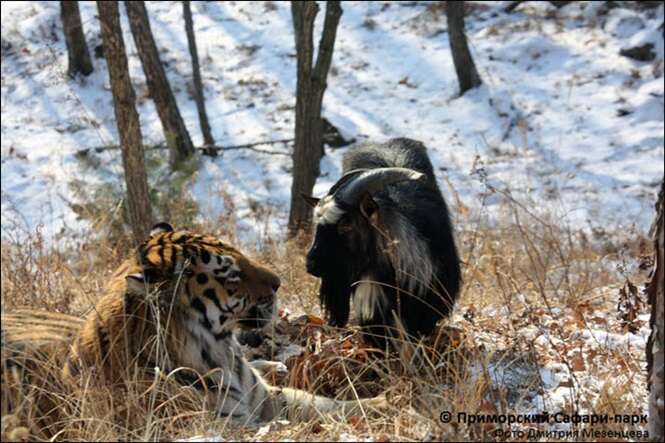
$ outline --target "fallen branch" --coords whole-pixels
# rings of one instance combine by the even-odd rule
[[[255,146],[262,145],[270,145],[283,143],[285,144],[294,142],[294,139],[280,139],[278,140],[264,141],[238,145],[228,146],[211,146],[197,147],[196,149],[200,151],[205,155],[216,156],[218,151],[227,151],[234,150],[249,149],[255,152],[268,154],[287,155],[291,156],[291,153],[280,151],[261,149],[255,148]]]
[[[504,8],[504,12],[509,13],[511,12],[518,6],[525,1],[523,0],[519,0],[521,1],[513,1],[509,3],[507,7]]]
[[[248,149],[258,153],[274,155],[284,155],[291,156],[290,152],[279,151],[256,148],[256,146],[263,145],[285,144],[292,143],[295,139],[280,139],[250,143],[238,145],[222,146],[208,146],[194,147],[204,155],[213,156],[217,156],[219,151],[226,151]],[[99,147],[82,149],[76,152],[75,156],[86,157],[91,150],[97,153],[112,150],[121,150],[121,145],[110,145]],[[144,145],[144,150],[150,150],[167,149],[165,142],[152,145]]]

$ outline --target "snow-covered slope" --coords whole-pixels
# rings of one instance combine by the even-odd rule
[[[602,226],[648,228],[655,192],[663,174],[663,6],[644,12],[622,6],[608,10],[604,4],[576,2],[557,10],[547,2],[526,2],[511,14],[503,13],[504,2],[473,4],[466,21],[469,39],[484,86],[457,98],[457,82],[449,49],[445,16],[437,5],[424,2],[345,2],[324,104],[324,115],[350,138],[381,141],[398,135],[422,140],[429,148],[444,194],[453,202],[453,189],[466,207],[477,208],[487,190],[483,177],[495,188],[508,190],[517,200],[548,211],[576,227]],[[57,2],[2,2],[2,225],[16,219],[30,227],[43,224],[47,235],[86,228],[69,205],[74,199],[69,183],[73,178],[91,184],[122,180],[118,150],[95,153],[99,168],[85,168],[73,155],[80,149],[118,143],[105,60],[94,58],[95,71],[90,77],[71,80],[66,78],[67,58]],[[217,144],[229,145],[292,137],[294,124],[295,50],[288,2],[196,2],[192,4],[208,112]],[[224,209],[224,194],[232,198],[237,220],[249,236],[265,231],[282,236],[287,216],[291,180],[289,156],[236,150],[215,159],[204,157],[191,192],[203,218],[215,219]],[[202,142],[194,103],[191,97],[191,68],[180,2],[147,2],[152,27],[181,111],[196,145]],[[162,133],[121,6],[132,77],[136,88],[145,143],[160,142]],[[314,194],[322,194],[339,176],[343,149],[328,150]],[[94,2],[80,2],[84,30],[91,50],[101,43]],[[652,41],[657,60],[641,63],[618,55],[621,48]],[[269,208],[273,215],[266,228],[251,221],[250,213],[257,203]],[[492,196],[485,201],[491,212],[501,199]],[[276,145],[269,148],[289,154],[290,147]],[[319,14],[316,32],[321,30],[323,13]]]

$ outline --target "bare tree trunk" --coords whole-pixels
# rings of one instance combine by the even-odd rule
[[[93,67],[83,31],[78,4],[78,1],[60,1],[61,11],[61,16],[63,23],[63,28],[68,54],[68,75],[73,78],[78,72],[86,76],[93,72]]]
[[[337,27],[342,13],[339,1],[328,1],[326,7],[326,14],[316,62],[313,66],[313,32],[314,22],[319,8],[316,2],[291,1],[297,56],[297,81],[295,131],[295,143],[293,157],[293,181],[291,191],[291,202],[289,220],[289,236],[295,236],[298,232],[309,229],[311,224],[312,210],[300,194],[311,195],[316,178],[319,174],[319,163],[322,153],[322,125],[321,112],[323,96],[327,85],[326,81],[332,58]]]
[[[205,146],[214,146],[214,141],[206,112],[199,63],[198,54],[193,26],[190,1],[183,1],[183,11],[188,44],[192,60],[193,77],[194,87],[194,95]]]
[[[122,158],[127,189],[127,205],[135,241],[139,243],[145,240],[152,225],[152,215],[147,183],[139,119],[135,106],[135,95],[131,83],[128,70],[128,66],[118,9],[118,2],[112,1],[98,0],[97,4],[101,26],[105,57],[107,62],[113,98],[116,121],[122,149]]]
[[[468,46],[465,33],[464,18],[464,1],[446,1],[446,12],[448,23],[448,30],[451,50],[456,71],[460,87],[460,96],[464,94],[467,90],[477,87],[482,83],[481,79],[477,71]]]
[[[665,275],[665,259],[664,255],[665,241],[665,229],[663,225],[665,221],[665,179],[661,184],[661,189],[656,207],[657,215],[652,230],[656,251],[655,269],[647,288],[648,296],[652,311],[650,321],[651,333],[647,343],[647,380],[650,391],[649,404],[649,432],[651,441],[663,441],[664,436],[665,418],[664,404],[665,400],[665,333],[664,316],[665,302],[664,297]]]
[[[180,162],[190,156],[195,150],[183,120],[178,109],[177,104],[160,60],[157,48],[151,29],[144,1],[125,1],[126,8],[132,33],[143,68],[150,94],[155,103],[158,114],[162,124],[166,141],[170,151],[170,163],[173,169]]]

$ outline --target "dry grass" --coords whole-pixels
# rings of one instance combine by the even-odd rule
[[[111,243],[103,238],[91,238],[84,242],[73,242],[64,250],[58,250],[44,240],[39,226],[33,233],[14,225],[10,230],[3,225],[1,252],[2,296],[2,311],[9,310],[20,307],[43,309],[66,313],[79,314],[90,308],[94,304],[95,294],[101,294],[110,275],[126,256],[129,244],[128,239],[118,243]]]
[[[472,213],[458,202],[458,240],[464,265],[464,289],[453,316],[435,336],[419,344],[405,345],[399,355],[371,357],[349,335],[351,330],[332,332],[324,327],[312,327],[302,342],[313,345],[305,355],[288,362],[293,375],[282,382],[344,399],[384,392],[392,407],[378,416],[353,416],[342,422],[328,417],[305,423],[278,421],[265,428],[243,427],[214,417],[201,392],[180,387],[164,376],[150,384],[129,381],[123,392],[95,387],[91,380],[57,381],[60,361],[41,362],[44,383],[34,382],[29,391],[10,391],[10,384],[3,381],[3,395],[13,395],[10,403],[3,397],[3,438],[45,437],[39,427],[34,397],[45,390],[56,396],[60,420],[55,440],[162,440],[185,439],[195,435],[213,435],[223,439],[294,440],[337,440],[343,438],[362,438],[374,441],[438,439],[500,439],[493,432],[508,425],[457,423],[457,414],[535,413],[534,407],[546,412],[643,414],[645,402],[642,349],[604,344],[598,333],[624,335],[627,325],[615,319],[618,291],[627,278],[640,279],[616,264],[628,257],[648,254],[640,238],[619,238],[605,233],[600,240],[561,227],[545,214],[533,214],[528,207],[505,196],[503,219],[490,222],[484,210]],[[2,310],[7,311],[23,306],[77,314],[84,313],[103,290],[105,281],[127,252],[128,241],[109,244],[102,239],[93,239],[59,252],[47,247],[39,232],[2,231]],[[294,313],[320,314],[317,297],[318,282],[304,271],[305,238],[282,245],[268,238],[262,240],[260,249],[245,251],[271,265],[283,280],[280,303]],[[236,242],[233,213],[229,212],[220,219],[197,225],[196,230],[219,234]],[[634,429],[634,425],[595,425],[594,429]],[[632,331],[642,328],[641,310],[631,321]],[[449,410],[453,418],[450,424],[442,424],[438,415]],[[543,376],[557,371],[558,389]],[[519,429],[549,429],[544,425],[532,424]],[[599,343],[590,347],[584,331]]]

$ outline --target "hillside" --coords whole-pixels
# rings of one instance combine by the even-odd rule
[[[400,136],[421,140],[427,145],[440,186],[451,210],[463,263],[464,289],[454,314],[428,346],[445,349],[446,360],[430,364],[399,361],[402,372],[382,381],[395,401],[386,416],[343,423],[296,424],[283,421],[247,430],[200,418],[184,428],[147,424],[143,430],[87,429],[82,438],[208,439],[317,440],[526,439],[537,430],[542,438],[576,440],[570,431],[628,432],[645,429],[643,424],[623,423],[575,427],[571,423],[511,424],[509,435],[479,424],[441,424],[440,412],[476,414],[646,414],[644,346],[649,333],[648,312],[641,290],[649,267],[650,244],[646,240],[664,167],[663,4],[641,6],[635,2],[573,2],[559,8],[548,2],[524,2],[511,12],[504,11],[510,2],[467,2],[466,31],[484,85],[460,97],[449,47],[445,14],[441,2],[344,2],[322,114],[349,140],[380,141]],[[2,2],[1,128],[2,310],[26,305],[73,313],[84,313],[126,251],[127,242],[122,221],[123,170],[118,149],[104,149],[119,143],[105,59],[95,58],[91,76],[69,79],[58,2]],[[316,337],[333,357],[346,342],[320,322],[316,280],[304,272],[305,245],[285,242],[291,181],[291,143],[276,143],[228,150],[216,157],[198,156],[177,174],[169,174],[165,150],[146,151],[149,179],[160,219],[225,236],[272,266],[284,281],[279,293],[282,322]],[[217,146],[231,146],[293,138],[296,72],[291,13],[287,2],[192,2],[208,114]],[[176,99],[195,145],[202,145],[191,80],[191,67],[180,2],[147,2],[152,28]],[[163,133],[121,8],[130,68],[146,147],[162,143]],[[339,177],[344,148],[327,148],[313,194],[322,196]],[[291,371],[305,363],[305,343],[274,332],[275,347]],[[101,44],[95,2],[80,2],[84,30],[91,52]],[[620,50],[650,43],[654,58],[643,62],[619,55]],[[334,395],[352,395],[344,378]],[[285,349],[302,357],[287,362]],[[349,356],[349,370],[360,370]]]

